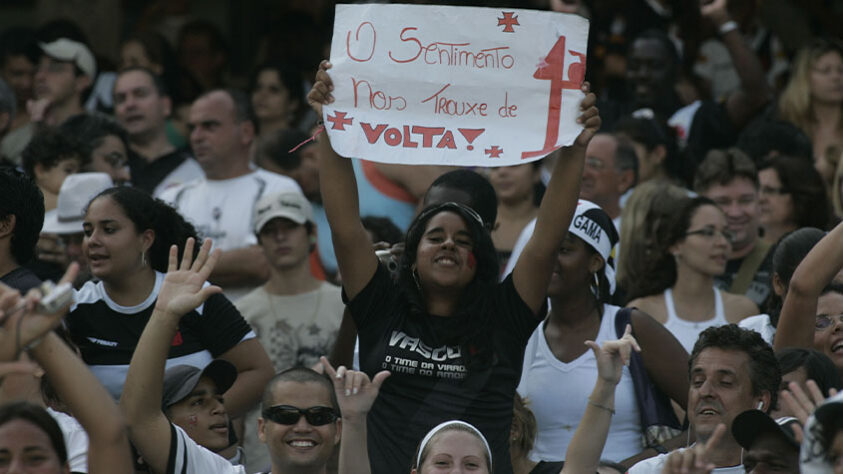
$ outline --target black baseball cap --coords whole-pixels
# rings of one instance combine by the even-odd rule
[[[785,417],[774,420],[767,414],[759,410],[752,409],[743,412],[734,419],[732,425],[732,434],[735,440],[745,449],[750,449],[751,445],[757,440],[760,435],[767,433],[776,433],[780,435],[793,447],[798,450],[800,446],[796,439],[793,429],[793,424],[798,424],[798,419],[791,417]]]

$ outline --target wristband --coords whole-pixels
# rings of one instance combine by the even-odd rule
[[[607,406],[606,406],[593,402],[589,397],[588,402],[589,404],[598,408],[608,411],[611,415],[615,415],[615,410]]]
[[[739,29],[739,26],[736,21],[730,20],[721,25],[718,30],[719,35],[723,36],[732,31]]]

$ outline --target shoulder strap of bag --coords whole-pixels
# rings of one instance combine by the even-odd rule
[[[762,263],[768,252],[770,247],[769,243],[759,240],[753,250],[744,258],[738,271],[728,291],[735,294],[745,294],[749,287],[758,269]]]

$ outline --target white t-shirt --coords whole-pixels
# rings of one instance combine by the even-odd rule
[[[153,196],[160,197],[167,190],[181,185],[187,183],[196,179],[200,179],[204,176],[204,172],[198,163],[194,158],[189,157],[173,170],[157,185],[153,191]]]
[[[213,239],[214,247],[224,251],[242,248],[257,244],[253,223],[254,206],[262,196],[282,192],[301,192],[299,185],[291,178],[260,169],[245,175],[225,180],[209,180],[203,177],[165,190],[159,198],[171,204],[184,218],[195,226],[200,237]],[[225,287],[225,294],[230,300],[235,301],[250,291],[251,287]]]
[[[246,474],[245,468],[241,465],[233,465],[226,459],[197,444],[178,426],[171,424],[171,443],[166,474]]]
[[[665,462],[669,454],[661,454],[655,457],[646,459],[635,464],[627,472],[627,474],[661,474]],[[712,474],[745,474],[746,472],[743,466],[739,464],[739,466],[716,468],[712,470]],[[687,448],[680,448],[680,451],[685,449]]]
[[[71,472],[88,473],[87,456],[89,441],[88,436],[84,429],[76,419],[62,412],[47,407],[46,410],[55,420],[58,424],[63,434],[68,456],[68,462]]]

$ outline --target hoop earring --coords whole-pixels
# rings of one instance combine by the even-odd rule
[[[418,275],[417,268],[415,264],[411,267],[411,273],[416,286],[419,293],[421,293],[421,289]]]
[[[141,255],[141,266],[143,267],[147,266],[147,262],[145,256],[145,252],[142,252]]]

